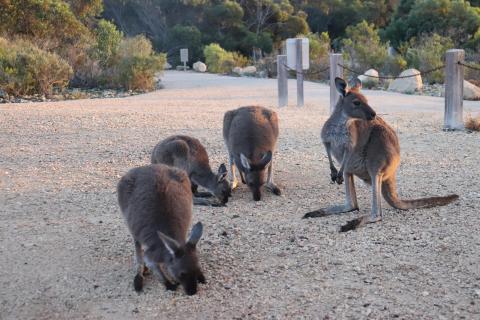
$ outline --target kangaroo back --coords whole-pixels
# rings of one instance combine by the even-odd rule
[[[160,231],[180,242],[184,243],[187,236],[192,214],[192,197],[189,179],[184,171],[163,165],[153,165],[135,168],[129,171],[120,181],[117,188],[119,204],[127,224],[134,238],[140,242],[147,245],[158,240],[155,232]]]
[[[182,285],[186,293],[190,295],[197,293],[197,282],[205,283],[205,277],[200,269],[196,252],[196,245],[201,236],[203,228],[202,223],[197,223],[193,228],[189,238],[187,234],[192,219],[192,196],[189,179],[184,170],[160,164],[156,164],[132,169],[121,179],[117,187],[119,204],[127,225],[135,242],[137,273],[134,279],[134,287],[137,291],[143,288],[143,263],[163,282],[168,290],[174,290],[178,282]],[[164,270],[159,268],[159,264],[164,265]],[[169,273],[168,277],[164,276],[164,272]]]

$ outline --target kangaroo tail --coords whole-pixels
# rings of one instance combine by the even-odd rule
[[[395,178],[390,178],[382,183],[382,193],[384,198],[390,206],[394,207],[394,208],[403,210],[421,208],[428,208],[446,205],[458,199],[460,197],[455,194],[450,195],[441,197],[432,197],[416,199],[409,200],[405,200],[399,199],[397,192],[396,186],[396,182]]]

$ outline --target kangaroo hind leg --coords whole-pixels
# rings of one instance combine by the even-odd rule
[[[340,227],[340,232],[345,232],[359,228],[365,225],[370,223],[374,223],[378,222],[382,220],[382,210],[381,206],[382,192],[382,175],[376,174],[371,177],[372,185],[372,201],[371,214],[360,217],[349,221],[344,225]]]
[[[358,206],[355,188],[353,175],[349,173],[344,173],[345,187],[345,204],[341,205],[336,205],[306,213],[303,218],[312,218],[323,217],[336,214],[346,213],[358,210]]]

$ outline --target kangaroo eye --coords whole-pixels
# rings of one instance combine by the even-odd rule
[[[354,100],[353,103],[354,105],[359,106],[360,105],[360,101],[358,100]]]

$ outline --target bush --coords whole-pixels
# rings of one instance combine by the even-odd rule
[[[384,32],[385,37],[390,40],[393,45],[398,47],[403,42],[408,41],[413,37],[418,37],[423,34],[428,33],[436,33],[446,37],[450,37],[454,41],[456,46],[461,46],[467,42],[476,33],[480,26],[480,10],[470,5],[469,1],[461,0],[454,1],[440,0],[424,0],[420,1],[402,0],[396,13],[393,17],[391,22]]]
[[[204,51],[205,60],[209,70],[214,73],[227,73],[231,72],[234,67],[243,67],[247,65],[249,61],[247,58],[236,52],[229,52],[220,47],[220,45],[216,43],[213,43],[205,46]]]
[[[106,67],[113,63],[113,59],[115,56],[123,37],[122,32],[118,31],[115,25],[107,20],[100,20],[96,29],[95,30],[96,39],[96,43],[93,50],[93,56],[98,59],[102,67]]]
[[[69,64],[56,54],[47,52],[38,48],[30,42],[25,40],[9,41],[0,37],[0,88],[12,95],[20,95],[43,94],[47,96],[51,95],[54,89],[61,90],[67,85],[73,73],[72,69]]]
[[[372,68],[379,70],[383,67],[387,58],[387,45],[381,43],[378,33],[373,24],[369,24],[365,21],[362,22],[354,26],[347,27],[346,31],[347,39],[342,40],[343,49],[344,53],[350,61],[352,66],[353,67],[361,71],[365,71]]]
[[[166,54],[155,54],[150,41],[143,36],[137,36],[132,38],[126,38],[120,43],[116,59],[117,63],[110,71],[113,73],[110,75],[113,81],[110,85],[121,87],[131,90],[151,90],[155,88],[155,75],[163,70],[163,67],[166,61]]]
[[[444,58],[446,50],[453,48],[453,44],[452,40],[446,37],[443,37],[437,34],[430,35],[423,35],[418,38],[413,38],[410,42],[410,47],[406,51],[405,57],[409,66],[424,71],[441,66],[445,63]],[[444,83],[444,70],[441,69],[434,72],[426,74],[422,77],[429,83]]]
[[[309,49],[310,67],[309,72],[311,75],[306,74],[309,79],[316,79],[327,78],[328,73],[324,73],[320,74],[319,71],[324,69],[329,66],[329,57],[328,55],[330,51],[330,39],[327,31],[320,34],[316,33],[308,33],[305,37],[309,39]]]

